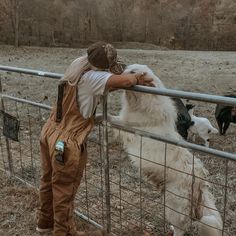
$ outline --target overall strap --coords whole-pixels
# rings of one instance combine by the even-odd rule
[[[56,115],[56,122],[58,122],[59,123],[62,119],[62,105],[63,101],[64,91],[65,83],[67,82],[61,82],[60,84],[59,82],[58,89],[58,96],[57,100]]]
[[[58,88],[58,93],[56,109],[56,122],[59,123],[60,123],[63,118],[63,102],[64,96],[68,96],[64,94],[66,85],[69,85],[66,87],[76,87],[76,93],[77,95],[78,84],[80,81],[82,77],[86,72],[90,70],[91,69],[88,69],[83,72],[78,80],[75,85],[72,85],[70,86],[67,81],[63,81],[59,83]]]

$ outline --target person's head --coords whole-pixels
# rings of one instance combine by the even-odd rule
[[[100,42],[95,43],[88,47],[87,51],[87,55],[78,58],[69,66],[62,79],[67,81],[71,84],[76,84],[81,76],[83,75],[83,73],[91,69],[95,70],[108,71],[115,74],[120,74],[124,71],[125,67],[126,66],[118,61],[117,52],[115,48],[110,44],[102,41]]]
[[[92,44],[87,50],[87,55],[89,63],[94,67],[101,70],[107,70],[115,74],[120,74],[124,71],[125,65],[118,61],[117,52],[113,45],[112,45],[103,41]]]

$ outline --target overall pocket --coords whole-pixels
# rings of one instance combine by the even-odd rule
[[[65,149],[63,155],[64,163],[58,161],[56,149],[54,152],[52,164],[53,166],[53,182],[68,183],[74,182],[76,178],[79,176],[81,171],[82,173],[86,164],[86,157],[85,159],[84,155],[86,152],[85,147],[81,147],[76,143],[68,142],[65,147]]]

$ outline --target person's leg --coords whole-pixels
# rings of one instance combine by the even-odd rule
[[[73,207],[74,199],[82,178],[87,159],[87,153],[86,149],[82,146],[78,146],[78,144],[70,141],[66,145],[64,156],[65,164],[58,163],[54,157],[52,161],[53,169],[53,181],[52,185],[53,191],[53,197],[54,219],[54,227],[53,236],[70,236],[83,235],[83,232],[76,232],[75,226],[73,218]]]
[[[80,160],[79,162],[77,175],[75,179],[74,185],[74,189],[71,203],[69,219],[69,223],[70,225],[74,225],[74,230],[75,228],[75,224],[73,215],[74,213],[74,201],[76,194],[77,191],[81,182],[83,175],[84,170],[86,165],[87,159],[87,150],[85,145],[83,143],[83,147],[81,144],[80,148],[81,152]],[[80,233],[81,235],[84,233],[79,231],[78,234]]]
[[[40,206],[37,213],[37,231],[42,232],[52,231],[53,225],[53,203],[52,198],[53,200],[52,189],[52,183],[51,181],[52,177],[52,173],[51,158],[49,154],[48,144],[47,143],[46,139],[41,139],[40,142],[40,150],[42,170],[42,174],[40,182],[39,195]]]

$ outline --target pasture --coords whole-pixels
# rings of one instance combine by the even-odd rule
[[[167,88],[218,95],[236,93],[236,53],[228,52],[208,52],[157,50],[122,49],[118,52],[126,64],[140,63],[148,65],[162,81]],[[154,186],[145,180],[139,181],[140,174],[130,163],[126,154],[120,150],[120,146],[115,142],[111,142],[109,147],[111,187],[114,197],[112,203],[114,218],[114,232],[123,232],[123,235],[138,235],[138,232],[150,234],[159,235],[163,226],[162,219],[164,210],[158,206],[158,202],[164,200]],[[71,61],[86,52],[82,49],[21,47],[17,49],[10,46],[0,46],[0,64],[5,65],[22,67],[60,73],[64,71]],[[24,187],[9,183],[5,175],[1,173],[2,190],[1,195],[5,196],[6,201],[10,201],[6,195],[12,195],[11,201],[15,203],[4,207],[4,221],[0,223],[1,235],[17,235],[20,227],[22,235],[34,235],[33,217],[35,210],[37,195],[32,189],[28,189],[25,198],[22,196]],[[225,232],[229,235],[236,235],[236,207],[235,203],[236,175],[236,163],[228,162],[226,168],[226,162],[219,158],[196,152],[197,157],[201,158],[209,172],[209,181],[220,183],[223,187],[227,181],[227,203],[225,200],[224,188],[213,184],[211,189],[216,199],[216,205],[221,211],[225,210],[226,217]],[[21,74],[1,72],[3,92],[7,94],[45,104],[52,105],[55,100],[57,88],[53,79],[37,77]],[[99,146],[89,142],[90,160],[87,167],[87,174],[85,180],[90,182],[92,190],[86,195],[86,187],[83,183],[79,192],[77,203],[79,207],[88,204],[84,199],[89,199],[90,213],[96,220],[102,224],[105,216],[98,213],[103,211],[102,205],[103,193],[97,190],[97,173],[101,164],[98,160]],[[38,136],[43,122],[47,116],[48,112],[41,114],[43,119],[39,121],[36,110],[32,108],[27,112],[25,106],[19,107],[22,118],[26,120],[29,113],[32,130],[31,131],[23,130],[22,135],[23,146],[27,149],[27,134],[32,131],[33,141],[32,146],[35,151],[33,172],[28,174],[28,179],[37,185],[39,173],[38,144]],[[236,126],[231,123],[226,136],[212,135],[210,147],[234,153],[236,152]],[[217,126],[214,116],[215,104],[192,101],[195,105],[195,115],[207,117],[216,128]],[[120,109],[120,100],[121,90],[109,94],[108,112],[113,115],[117,114]],[[32,215],[31,220],[27,217],[18,217],[17,212],[12,210],[18,201],[22,203],[23,215]],[[141,218],[144,223],[140,231],[140,211],[134,207],[141,204],[146,207]],[[95,128],[91,136],[94,140],[99,137],[99,129]],[[33,160],[29,158],[23,161],[25,167],[32,167],[29,163]],[[16,159],[14,163],[16,170],[20,171],[20,160]],[[141,198],[139,192],[131,191],[138,188],[140,184],[143,186]],[[19,152],[17,144],[12,145],[14,152]],[[197,139],[197,143],[202,144],[203,140]],[[31,200],[26,200],[28,192]],[[22,150],[22,159],[24,159],[24,150]],[[126,201],[121,201],[121,195]],[[9,102],[8,106],[9,110],[11,106]],[[227,180],[225,173],[227,168]],[[19,225],[19,218],[22,223]],[[145,225],[146,220],[149,224]],[[24,169],[25,174],[28,171]],[[122,184],[122,192],[120,187]]]

